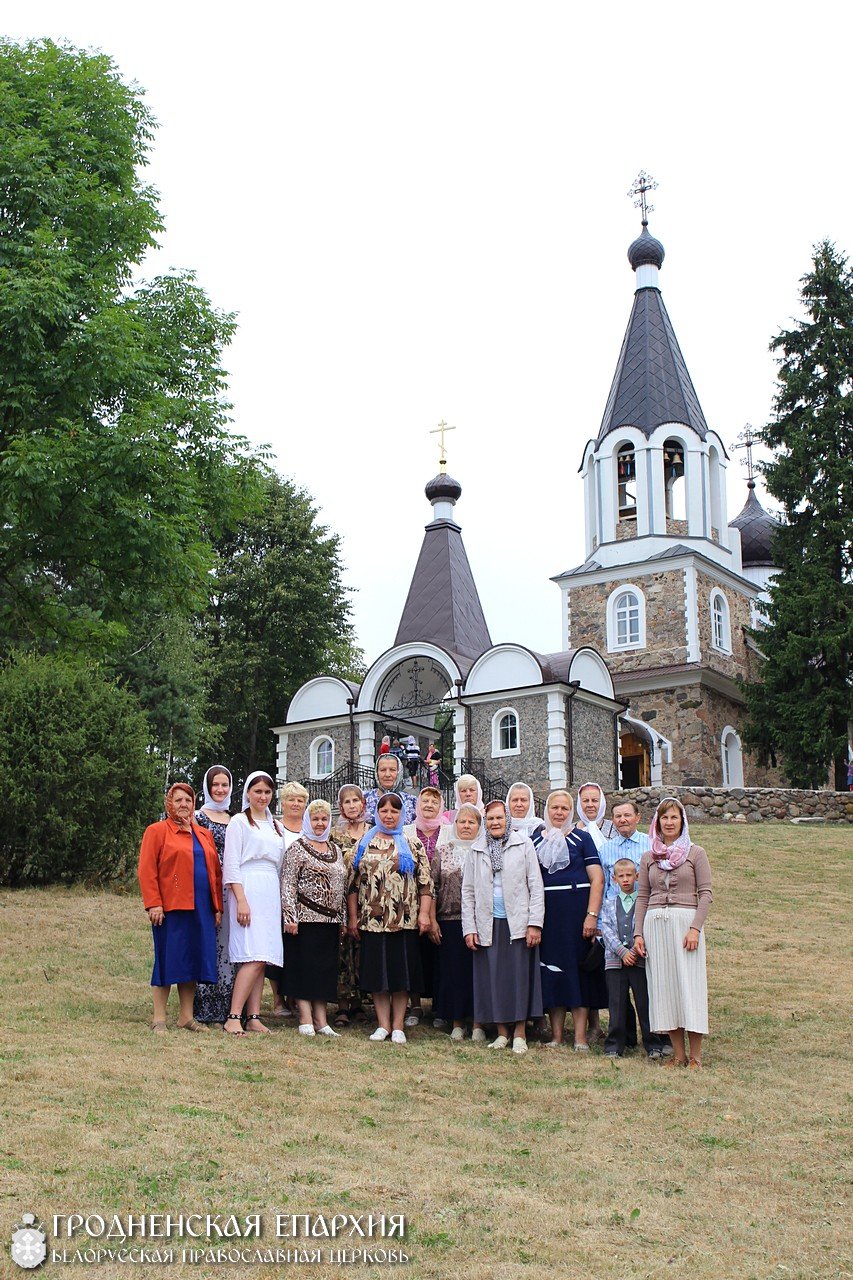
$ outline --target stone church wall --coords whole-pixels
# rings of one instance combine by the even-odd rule
[[[599,651],[614,675],[643,668],[681,664],[687,662],[684,575],[681,569],[648,574],[638,573],[631,579],[644,592],[646,607],[646,648],[624,652],[607,652],[606,601],[618,585],[613,583],[574,587],[569,594],[569,646],[574,649],[586,644]]]
[[[709,668],[733,678],[746,675],[748,670],[748,660],[743,628],[751,626],[749,598],[721,584],[699,571],[697,575],[697,603],[702,664]],[[728,603],[732,653],[726,654],[713,646],[713,632],[710,608],[711,592],[720,589]]]
[[[538,692],[512,695],[491,702],[471,705],[468,709],[471,719],[471,750],[473,758],[484,760],[487,777],[503,777],[509,782],[520,780],[527,782],[538,794],[550,791],[548,753],[547,694]],[[520,752],[516,755],[492,757],[492,718],[503,707],[511,707],[518,715],[519,741]]]
[[[315,739],[322,736],[330,737],[334,744],[334,769],[349,760],[350,735],[348,723],[344,725],[333,725],[329,727],[290,730],[288,734],[287,757],[287,778],[282,780],[296,781],[301,782],[310,777],[310,746]]]
[[[571,700],[573,736],[573,776],[569,781],[570,787],[589,781],[595,781],[607,791],[616,785],[615,762],[615,731],[613,713],[607,709],[575,698]]]

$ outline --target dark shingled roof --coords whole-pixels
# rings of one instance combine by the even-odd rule
[[[394,644],[431,642],[468,661],[466,667],[493,645],[491,639],[458,525],[448,520],[438,520],[428,524]]]
[[[774,530],[778,527],[775,519],[763,508],[752,486],[742,511],[729,522],[729,526],[740,530],[742,551],[742,563],[745,568],[753,566],[773,566],[772,539]]]
[[[708,428],[659,289],[650,286],[637,289],[631,314],[597,440],[599,444],[610,432],[626,426],[637,427],[648,436],[661,424],[671,422],[690,425],[704,441]]]

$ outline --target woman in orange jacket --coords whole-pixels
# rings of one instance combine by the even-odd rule
[[[178,985],[179,1007],[178,1028],[205,1033],[209,1028],[193,1019],[193,1000],[197,982],[217,982],[216,929],[222,918],[222,873],[212,835],[193,820],[195,793],[187,783],[175,783],[165,797],[166,819],[150,825],[143,834],[138,867],[138,877],[144,904],[153,928],[154,964],[151,981],[154,1009],[152,1032],[165,1034],[168,996],[173,983]]]

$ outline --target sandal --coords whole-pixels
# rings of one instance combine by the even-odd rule
[[[182,1029],[189,1032],[198,1033],[208,1033],[209,1028],[192,1017],[186,1024],[178,1024],[178,1029]]]
[[[685,1067],[688,1065],[686,1059],[679,1059],[675,1057],[671,1057],[664,1060],[662,1066],[666,1069],[681,1067]]]
[[[240,1014],[230,1013],[226,1018],[225,1022],[223,1025],[223,1033],[231,1035],[244,1037],[246,1034],[242,1027],[242,1019]],[[232,1020],[236,1020],[240,1025],[240,1029],[235,1031],[228,1030],[227,1023]]]
[[[262,1023],[260,1014],[246,1015],[247,1031],[257,1032],[271,1034],[270,1029],[268,1028]],[[259,1025],[250,1029],[247,1025],[251,1022],[257,1022]]]
[[[151,1031],[156,1034],[167,1034],[167,1025],[165,1021],[158,1021],[160,1020],[151,1022]]]
[[[702,1069],[703,1065],[701,1061],[691,1056],[687,1065],[689,1069]]]

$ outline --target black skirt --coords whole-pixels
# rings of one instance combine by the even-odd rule
[[[338,965],[339,961],[340,927],[337,923],[299,923],[298,934],[284,934],[284,995],[298,999],[328,1002],[337,1000]]]
[[[423,986],[423,977],[418,933],[410,928],[394,932],[381,932],[361,931],[359,988],[368,992],[403,991],[420,994]]]
[[[437,951],[437,973],[436,992],[433,1003],[434,1013],[449,1022],[464,1021],[473,1017],[473,953],[465,944],[460,920],[439,920],[442,939]]]

